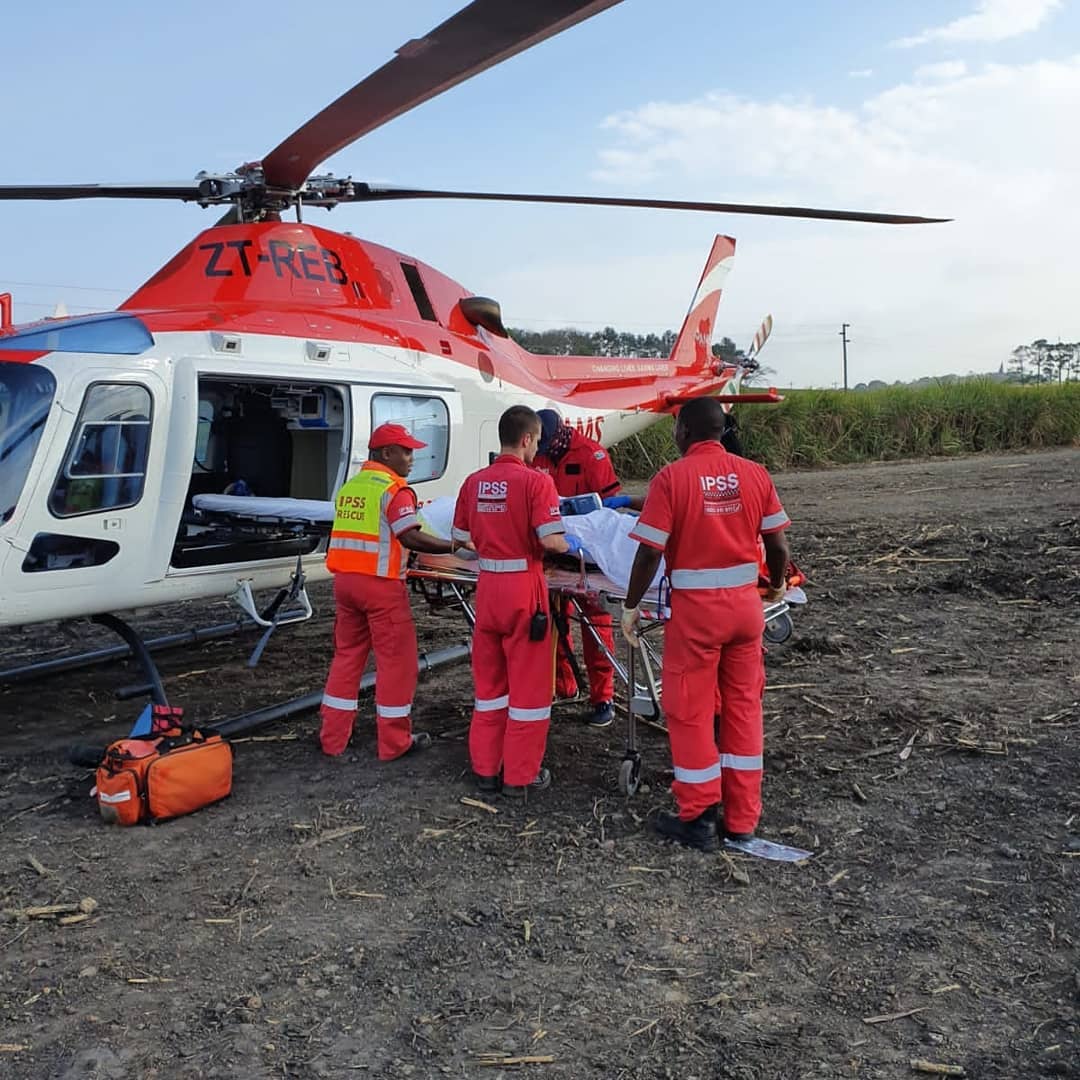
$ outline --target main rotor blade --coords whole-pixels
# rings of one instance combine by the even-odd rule
[[[405,199],[457,199],[487,201],[549,203],[577,205],[633,207],[698,211],[893,224],[922,224],[947,222],[953,219],[856,211],[733,203],[620,197],[450,191],[376,186],[357,184],[354,195],[340,200],[357,202]]]
[[[263,158],[262,165],[268,187],[297,189],[321,162],[362,136],[412,108],[500,62],[612,6],[622,0],[475,0],[425,36],[402,45],[394,58],[332,103]]]
[[[148,199],[179,199],[185,201],[197,200],[200,195],[199,188],[189,181],[185,182],[150,184],[112,184],[16,185],[0,185],[0,200],[61,200],[85,198]]]

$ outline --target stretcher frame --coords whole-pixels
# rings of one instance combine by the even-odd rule
[[[625,661],[606,646],[586,607],[598,607],[611,613],[617,631],[626,591],[599,571],[589,569],[583,558],[577,571],[547,566],[545,573],[552,609],[571,600],[576,610],[569,618],[578,623],[583,634],[588,633],[612,666],[617,680],[624,687],[627,701],[624,751],[618,778],[619,791],[632,797],[640,787],[643,759],[639,744],[637,727],[639,720],[664,729],[661,680],[662,658],[656,643],[668,616],[666,578],[658,588],[650,589],[640,604],[641,615],[638,646],[625,642]],[[475,628],[476,616],[471,596],[479,577],[475,562],[448,555],[419,555],[406,573],[413,587],[433,607],[460,607],[471,631]],[[791,634],[790,604],[783,600],[764,607],[767,640],[784,640]],[[564,640],[559,647],[569,647]]]

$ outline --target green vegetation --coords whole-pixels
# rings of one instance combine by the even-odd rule
[[[1021,386],[978,378],[924,388],[894,387],[857,393],[828,390],[785,390],[783,404],[736,406],[740,436],[747,455],[774,469],[989,451],[999,451],[1080,444],[1080,382]],[[641,433],[640,442],[632,437],[614,449],[612,456],[619,473],[627,478],[648,478],[660,465],[677,457],[670,418]]]

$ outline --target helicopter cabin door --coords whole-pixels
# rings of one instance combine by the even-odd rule
[[[164,432],[168,419],[168,395],[164,383],[151,371],[112,371],[101,368],[75,375],[61,387],[65,407],[63,419],[50,446],[50,459],[43,469],[18,533],[23,555],[20,575],[8,579],[15,586],[6,601],[13,606],[28,606],[36,618],[68,617],[84,613],[135,607],[144,599],[142,593],[149,569],[148,558],[164,464]]]

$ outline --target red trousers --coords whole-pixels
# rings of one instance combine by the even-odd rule
[[[544,755],[550,720],[553,681],[551,627],[542,641],[529,640],[530,624],[537,607],[548,614],[547,589],[541,572],[494,573],[481,571],[476,592],[476,615],[471,658],[475,690],[474,711],[468,738],[472,768],[477,775],[493,777],[502,769],[504,784],[518,786],[530,784],[538,775]]]
[[[589,700],[594,705],[612,701],[614,697],[614,668],[590,632],[582,626],[581,631],[584,658],[589,681]],[[614,654],[614,641],[611,614],[598,604],[585,602],[581,607],[582,612],[589,618],[608,650]],[[572,668],[564,650],[564,646],[560,643],[557,650],[556,673],[556,696],[561,697],[573,697],[578,689]],[[567,645],[573,649],[572,621],[568,624]],[[568,617],[573,613],[574,604],[567,602],[566,613]]]
[[[322,700],[320,742],[327,755],[339,755],[346,749],[357,714],[359,685],[370,654],[374,648],[376,673],[375,693],[378,758],[385,761],[399,757],[411,747],[411,709],[418,676],[418,659],[415,629],[405,581],[340,571],[334,575],[335,618],[335,650]]]
[[[665,629],[663,665],[663,705],[669,732],[674,769],[673,791],[682,820],[692,820],[711,807],[723,802],[725,827],[731,832],[752,832],[760,819],[763,741],[762,699],[765,681],[762,644],[763,610],[756,588],[750,586],[733,589],[677,590],[672,593],[671,618]],[[716,738],[715,711],[719,694],[719,747]]]

